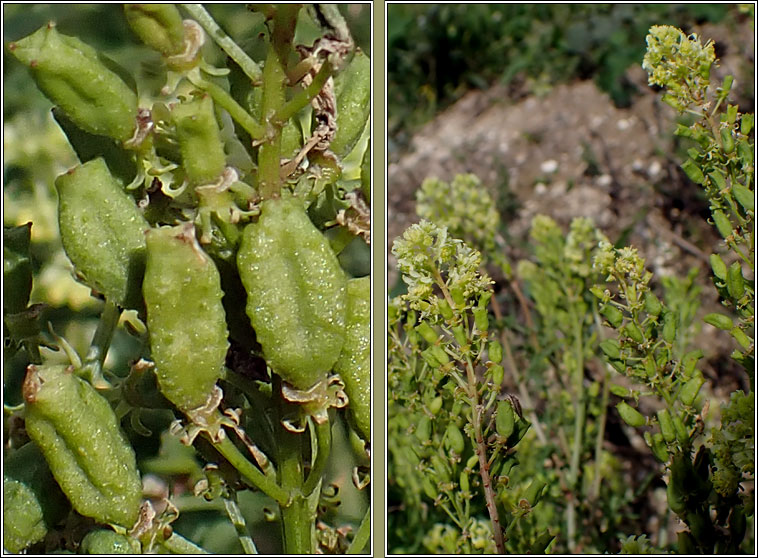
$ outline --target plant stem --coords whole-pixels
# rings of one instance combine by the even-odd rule
[[[300,110],[310,103],[320,92],[327,80],[331,77],[333,68],[328,60],[323,63],[321,68],[309,86],[300,91],[277,112],[276,116],[276,120],[282,122],[286,122]]]
[[[469,389],[468,394],[472,411],[472,420],[476,446],[476,453],[478,457],[480,467],[479,469],[486,501],[486,504],[492,525],[493,534],[497,554],[505,554],[503,534],[496,505],[494,491],[492,486],[487,455],[487,449],[482,434],[481,407],[478,400],[477,382],[472,363],[468,360],[466,368]]]
[[[310,495],[317,486],[322,477],[331,452],[331,443],[332,439],[331,430],[331,422],[328,420],[321,424],[316,423],[315,427],[317,443],[317,451],[315,459],[312,464],[309,474],[302,488],[303,494],[306,496]]]
[[[366,511],[357,531],[354,537],[346,551],[346,554],[359,554],[367,545],[370,538],[371,528],[371,510],[370,506]]]
[[[308,516],[307,502],[302,490],[303,486],[303,468],[300,436],[285,430],[282,426],[280,430],[279,448],[280,452],[279,469],[281,486],[295,496],[285,505],[280,504],[285,554],[310,554],[314,551],[311,546],[311,530],[313,522]]]
[[[229,518],[236,530],[243,549],[246,554],[258,554],[257,548],[247,529],[246,522],[239,508],[236,498],[236,492],[232,492],[231,496],[227,498],[223,498],[225,509]]]
[[[268,53],[264,69],[264,81],[262,99],[262,112],[263,124],[266,129],[264,141],[260,147],[258,155],[259,181],[262,198],[269,199],[278,196],[280,189],[280,167],[281,137],[282,125],[273,118],[281,108],[285,99],[284,92],[285,72],[273,43],[268,47]]]
[[[213,98],[214,102],[226,110],[234,120],[240,124],[244,130],[248,132],[252,139],[258,140],[263,138],[265,134],[265,127],[259,123],[223,89],[217,85],[200,77],[199,74],[191,74],[187,76],[190,82],[197,87],[205,91]]]
[[[209,554],[209,552],[198,546],[194,543],[174,532],[170,537],[161,543],[162,546],[173,554]]]
[[[227,54],[231,58],[235,61],[255,85],[259,84],[262,76],[262,72],[258,64],[254,61],[238,46],[234,40],[225,33],[201,4],[182,4],[182,6],[206,31],[214,40]]]
[[[599,496],[602,474],[602,465],[601,460],[603,443],[605,435],[605,430],[607,418],[610,382],[611,374],[606,365],[603,365],[604,372],[601,402],[601,414],[598,420],[597,432],[594,452],[595,458],[595,471],[590,496],[591,500],[596,500]],[[601,342],[605,337],[602,332],[602,325],[598,314],[596,305],[593,305],[593,312],[597,329]]]
[[[569,550],[574,551],[576,547],[576,503],[579,496],[579,468],[583,441],[583,437],[586,415],[584,396],[583,375],[584,377],[582,330],[581,316],[574,315],[574,346],[576,363],[574,373],[574,402],[575,412],[574,435],[569,475],[569,483],[573,497],[569,500],[567,510],[567,530]],[[576,308],[571,305],[572,311]]]
[[[219,442],[210,441],[214,446],[232,465],[236,469],[252,484],[277,502],[281,506],[285,506],[292,499],[291,492],[285,487],[280,486],[266,476],[247,460],[228,437],[225,437]]]
[[[114,334],[118,324],[121,312],[117,305],[111,302],[106,300],[101,317],[84,361],[84,368],[88,369],[90,373],[90,381],[94,387],[110,387],[110,385],[103,376],[102,368],[110,345]]]

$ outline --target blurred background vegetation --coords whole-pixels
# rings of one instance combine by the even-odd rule
[[[19,225],[32,221],[32,261],[35,273],[31,303],[44,303],[40,323],[48,324],[83,356],[90,344],[103,304],[90,295],[90,289],[75,281],[71,265],[62,249],[58,231],[55,178],[79,162],[51,114],[52,103],[37,89],[26,68],[7,53],[7,43],[24,37],[53,20],[61,33],[76,36],[110,57],[136,77],[141,100],[153,98],[165,82],[165,70],[159,54],[142,44],[126,25],[122,4],[4,4],[3,97],[3,226]],[[137,453],[148,491],[155,490],[156,496],[169,485],[182,515],[173,525],[177,531],[214,553],[242,553],[235,530],[229,521],[221,501],[208,502],[192,495],[192,486],[203,474],[194,450],[181,445],[177,439],[164,433],[174,417],[169,410],[141,410],[138,420],[152,432],[147,437],[127,414],[122,424]],[[328,479],[340,486],[343,515],[329,520],[338,526],[347,522],[357,525],[368,503],[365,491],[357,492],[344,466],[353,460],[346,426],[337,423],[334,430],[333,466]],[[261,17],[245,9],[244,4],[210,4],[205,6],[225,31],[258,61],[264,58],[260,33],[264,31]],[[278,527],[266,522],[267,508],[276,509],[264,495],[241,491],[239,504],[261,553],[280,553]],[[119,327],[110,349],[105,368],[117,375],[126,376],[130,361],[140,357],[141,344]],[[21,403],[20,385],[29,359],[23,350],[11,356],[4,354],[4,400],[9,406]],[[370,55],[371,21],[370,4],[340,5],[357,45]],[[222,53],[211,40],[206,42],[205,58],[223,65]]]
[[[645,37],[651,24],[672,24],[690,33],[693,25],[707,22],[728,24],[739,13],[735,6],[717,3],[679,4],[461,4],[390,4],[387,10],[387,52],[388,131],[391,138],[391,148],[406,146],[413,131],[471,89],[486,89],[497,83],[505,85],[511,97],[544,93],[557,84],[577,79],[591,79],[621,107],[629,105],[635,88],[624,75],[632,64],[640,65],[645,51]]]

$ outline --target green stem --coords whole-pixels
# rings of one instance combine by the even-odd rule
[[[210,553],[194,543],[186,539],[175,532],[169,538],[161,543],[162,546],[174,554],[208,554]]]
[[[280,486],[275,482],[267,477],[245,458],[228,437],[224,437],[221,441],[217,442],[211,441],[214,446],[232,465],[236,469],[251,483],[273,499],[281,506],[287,505],[291,499],[291,492],[286,487]]]
[[[317,486],[322,477],[331,452],[331,446],[332,438],[330,421],[328,420],[321,424],[316,423],[315,425],[317,444],[317,452],[308,476],[301,490],[305,496],[309,496]]]
[[[346,554],[359,554],[367,545],[370,537],[371,527],[371,510],[369,506],[352,541],[346,551]]]
[[[601,399],[601,413],[598,422],[594,453],[595,457],[595,472],[590,497],[595,501],[599,496],[602,474],[602,462],[601,464],[603,442],[605,435],[605,430],[607,418],[609,394],[610,390],[610,380],[611,376],[606,364],[602,366],[605,371],[603,379],[603,388]],[[601,342],[605,337],[602,332],[601,322],[597,310],[597,306],[595,303],[593,310],[596,326]]]
[[[263,138],[265,134],[265,128],[259,123],[223,89],[215,84],[199,77],[199,74],[191,74],[187,76],[191,83],[197,87],[205,91],[213,98],[214,102],[227,111],[234,120],[240,124],[244,130],[248,132],[252,139],[259,140]]]
[[[224,32],[209,13],[205,10],[201,4],[182,4],[182,7],[199,23],[221,48],[225,51],[227,55],[235,61],[254,84],[259,84],[262,76],[262,72],[258,64],[254,61],[237,45],[235,41]]]
[[[246,523],[245,519],[240,510],[236,498],[236,493],[232,492],[231,497],[223,499],[226,512],[237,532],[240,543],[243,549],[246,554],[258,554],[258,550],[247,529]]]
[[[101,317],[84,361],[83,367],[89,370],[90,378],[90,382],[96,387],[111,387],[104,378],[102,370],[105,359],[114,334],[118,324],[121,312],[117,305],[111,302],[106,300]]]
[[[262,198],[268,199],[278,196],[280,189],[280,166],[282,125],[273,117],[279,112],[285,101],[284,89],[286,77],[282,63],[272,42],[269,46],[266,62],[264,68],[264,81],[262,97],[262,112],[263,124],[266,130],[264,141],[258,151],[259,182]]]
[[[300,436],[282,428],[280,434],[280,452],[279,469],[282,487],[295,497],[285,505],[280,504],[285,554],[312,554],[313,550],[311,546],[311,528],[313,523],[308,516],[307,501],[303,494],[303,468]]]
[[[576,544],[576,503],[579,496],[579,469],[583,439],[583,434],[586,417],[583,380],[583,350],[581,317],[574,316],[574,345],[576,364],[574,372],[574,403],[575,411],[574,436],[569,473],[569,482],[573,496],[570,500],[567,509],[567,529],[569,550],[574,551]]]
[[[333,69],[331,64],[328,60],[323,63],[321,68],[310,85],[300,91],[277,112],[276,116],[276,120],[280,122],[285,122],[306,106],[319,94],[327,80],[331,77]]]

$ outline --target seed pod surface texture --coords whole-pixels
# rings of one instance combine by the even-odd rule
[[[141,285],[145,262],[145,241],[144,232],[149,226],[134,202],[111,175],[103,158],[97,158],[77,167],[58,177],[55,182],[59,200],[59,223],[61,238],[66,253],[78,272],[82,274],[93,288],[102,293],[111,301],[128,308],[137,308],[141,303]]]
[[[146,306],[152,356],[156,366],[156,373],[162,393],[182,411],[188,411],[204,405],[216,382],[222,374],[228,347],[228,334],[223,306],[219,272],[213,262],[197,243],[193,225],[184,225],[150,230],[147,235],[147,261],[143,290]]]
[[[371,398],[370,355],[371,351],[370,322],[370,276],[352,279],[347,282],[347,312],[346,339],[339,358],[333,368],[342,377],[349,400],[349,410],[358,430],[366,440],[370,440],[371,420]]]
[[[132,527],[137,519],[142,493],[142,488],[134,452],[121,430],[116,416],[109,403],[88,383],[74,375],[71,368],[61,365],[34,366],[30,365],[23,386],[26,414],[26,428],[31,438],[42,451],[53,475],[75,509],[80,513],[101,523]]]
[[[137,96],[116,72],[111,71],[97,51],[74,37],[62,35],[50,23],[32,34],[10,45],[9,50],[19,61],[28,66],[38,86],[47,97],[58,106],[82,129],[93,134],[102,135],[121,141],[131,138],[136,126],[137,106]]]
[[[263,201],[259,220],[245,227],[238,255],[238,268],[242,282],[247,292],[247,312],[268,363],[275,372],[298,389],[308,389],[330,371],[340,354],[345,338],[346,278],[327,240],[310,221],[300,200],[293,198],[279,198]]]

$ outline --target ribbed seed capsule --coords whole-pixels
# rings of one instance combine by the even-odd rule
[[[296,198],[277,198],[263,202],[259,220],[245,228],[237,259],[238,268],[242,282],[247,292],[247,312],[268,363],[277,374],[298,389],[307,389],[324,377],[333,366],[340,354],[345,337],[346,278],[326,238],[310,221],[300,200]]]
[[[152,357],[156,366],[156,374],[161,392],[182,411],[189,411],[204,406],[223,370],[228,346],[228,338],[219,272],[213,262],[197,243],[193,225],[186,224],[175,227],[166,227],[150,230],[147,235],[147,262],[143,289],[146,307]]]
[[[704,378],[700,376],[697,376],[687,381],[681,389],[679,396],[680,401],[686,405],[692,405],[698,394],[700,389],[705,382]]]
[[[603,306],[600,312],[608,321],[614,328],[618,328],[622,324],[623,318],[623,313],[616,307],[609,303]]]
[[[226,159],[218,125],[214,112],[212,99],[205,94],[188,102],[180,103],[173,107],[171,112],[176,131],[182,157],[183,167],[190,182],[194,185],[201,185],[213,183],[218,179],[224,170],[226,163]]]
[[[732,188],[732,194],[739,204],[747,211],[754,212],[754,192],[747,187],[737,182],[734,182]]]
[[[118,420],[109,403],[88,383],[74,375],[71,367],[60,365],[35,366],[30,365],[23,386],[26,415],[26,429],[32,439],[42,451],[53,475],[75,509],[81,514],[102,523],[110,523],[129,528],[133,526],[138,516],[142,492],[141,480],[137,469],[134,451],[121,431]]]
[[[711,313],[704,316],[703,321],[717,328],[725,330],[731,330],[733,326],[733,322],[731,318],[722,314],[718,313]]]
[[[134,202],[111,175],[102,157],[76,167],[56,179],[55,184],[58,193],[59,205],[58,213],[61,239],[66,253],[76,269],[83,276],[91,287],[105,295],[107,299],[123,307],[134,308],[141,306],[141,287],[145,261],[145,232],[149,226]]]
[[[639,427],[644,425],[646,421],[644,416],[635,409],[625,402],[621,401],[616,406],[620,416],[627,424],[633,427]]]
[[[371,70],[370,59],[362,51],[358,50],[349,64],[334,80],[334,86],[337,105],[337,129],[330,146],[331,150],[340,157],[346,156],[353,148],[360,137],[368,119],[370,110],[371,80]]]
[[[663,409],[657,412],[657,416],[663,438],[668,443],[673,443],[676,439],[676,435],[671,417],[667,409]]]
[[[370,276],[352,279],[347,282],[347,318],[345,344],[333,369],[342,377],[349,400],[349,410],[358,430],[366,440],[370,440],[371,432],[371,364],[370,360],[371,346],[370,315],[371,311],[370,296]]]
[[[510,402],[506,400],[502,400],[498,402],[496,413],[496,429],[499,435],[507,439],[513,433],[515,426],[515,414],[512,406]]]
[[[732,235],[733,231],[731,222],[727,216],[720,210],[714,210],[712,214],[713,220],[716,227],[722,237],[726,239],[728,237]]]
[[[711,266],[715,276],[719,279],[726,280],[727,274],[727,268],[725,263],[721,257],[717,254],[711,254],[709,258]]]
[[[437,333],[426,321],[423,321],[416,326],[416,331],[430,344],[435,344],[438,338],[439,337]]]
[[[124,10],[128,24],[144,43],[165,55],[175,55],[181,53],[184,49],[184,28],[180,13],[173,4],[124,4]]]
[[[457,454],[462,454],[465,448],[465,441],[463,435],[458,427],[454,423],[450,423],[447,428],[446,435],[446,441],[449,448]]]
[[[9,45],[9,51],[21,62],[30,68],[31,73],[41,91],[65,112],[77,126],[90,133],[109,137],[121,141],[129,140],[136,128],[137,100],[135,93],[114,70],[115,64],[78,39],[59,34],[51,22],[29,36]]]
[[[108,529],[97,529],[90,532],[84,537],[79,548],[79,553],[84,554],[110,555],[127,554],[140,554],[141,549],[138,541],[125,535],[120,534]]]
[[[727,274],[726,282],[728,294],[735,300],[742,297],[745,291],[744,284],[744,280],[741,266],[739,262],[734,262],[729,268]]]
[[[662,309],[662,304],[655,294],[650,291],[648,291],[645,295],[644,299],[646,312],[653,316],[657,316],[661,313]]]

